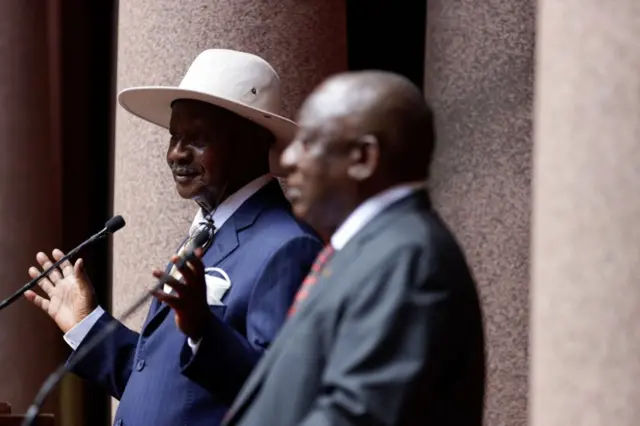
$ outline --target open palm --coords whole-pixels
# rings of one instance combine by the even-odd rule
[[[38,284],[48,297],[43,297],[32,291],[27,291],[24,296],[35,305],[40,308],[51,317],[62,331],[66,333],[84,318],[91,313],[96,306],[94,289],[84,269],[82,259],[78,259],[74,266],[68,261],[61,263],[60,267],[52,270],[48,277],[41,280]],[[48,268],[54,263],[43,253],[38,253],[36,258],[43,271]],[[42,270],[32,266],[29,270],[29,275],[33,278],[37,277]],[[56,261],[62,258],[65,254],[58,250],[54,250],[52,256]]]

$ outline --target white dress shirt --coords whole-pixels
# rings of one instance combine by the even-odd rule
[[[331,237],[331,244],[334,250],[340,250],[365,226],[388,207],[392,204],[401,199],[407,197],[417,191],[425,188],[425,182],[410,182],[412,183],[401,184],[386,190],[370,198],[358,206],[347,218]]]
[[[216,230],[220,228],[244,202],[275,178],[269,174],[260,177],[249,183],[223,201],[215,210],[212,217]],[[63,338],[72,349],[76,350],[92,328],[105,311],[99,306],[86,317],[66,333]],[[207,221],[202,209],[199,209],[194,218],[189,231],[190,236],[196,231],[201,223]],[[199,343],[188,339],[188,343],[194,352],[198,349]],[[164,291],[168,293],[171,291],[171,287],[164,285]]]

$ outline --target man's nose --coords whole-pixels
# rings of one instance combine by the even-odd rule
[[[280,158],[280,163],[282,168],[289,170],[293,168],[297,162],[299,156],[300,150],[300,143],[294,140],[287,147],[283,152]]]
[[[181,141],[170,144],[170,146],[167,154],[167,158],[169,162],[174,162],[181,163],[190,162],[192,157],[191,152],[188,148],[186,144]]]

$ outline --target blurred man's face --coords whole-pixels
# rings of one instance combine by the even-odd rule
[[[281,156],[281,163],[284,169],[288,171],[287,184],[287,196],[291,202],[296,215],[310,224],[322,228],[330,227],[344,211],[357,188],[357,182],[353,180],[349,173],[349,169],[353,162],[351,156],[352,143],[346,138],[344,124],[341,120],[330,117],[323,113],[321,104],[310,98],[302,107],[298,119],[299,129],[294,139]]]

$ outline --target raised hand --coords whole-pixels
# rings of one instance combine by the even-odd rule
[[[202,248],[195,249],[195,258],[183,263],[180,257],[174,255],[171,260],[177,267],[183,278],[183,283],[172,277],[167,276],[163,271],[158,269],[152,272],[157,279],[164,279],[166,284],[173,288],[173,294],[168,294],[160,290],[154,292],[154,296],[162,302],[166,303],[175,311],[175,321],[179,329],[187,336],[194,340],[199,340],[202,336],[209,318],[212,314],[208,306],[205,280],[204,267],[200,259],[203,253]]]
[[[32,291],[27,291],[24,296],[35,305],[40,308],[51,317],[62,331],[66,333],[95,309],[97,305],[94,289],[85,271],[82,259],[78,259],[73,266],[69,261],[62,262],[59,267],[52,270],[48,277],[40,280],[38,284],[48,297],[43,297]],[[45,253],[39,252],[35,258],[43,270],[49,268],[53,263]],[[56,248],[52,253],[53,258],[58,262],[65,254]],[[29,275],[34,279],[42,271],[33,266],[29,270]]]

